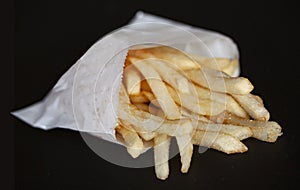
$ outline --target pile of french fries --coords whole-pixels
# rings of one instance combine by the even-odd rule
[[[282,135],[281,128],[277,122],[269,121],[270,115],[260,97],[252,94],[253,86],[248,79],[241,77],[231,77],[238,66],[238,61],[224,58],[208,58],[187,54],[171,47],[160,46],[150,48],[130,50],[125,62],[124,73],[119,97],[117,134],[122,137],[129,153],[133,158],[137,158],[145,149],[145,142],[152,142],[154,150],[155,172],[158,179],[165,180],[169,174],[169,149],[171,137],[175,137],[178,145],[181,161],[181,173],[187,173],[190,166],[193,152],[193,145],[210,148],[229,154],[246,152],[248,148],[240,141],[250,137],[269,142],[275,142],[278,136]]]

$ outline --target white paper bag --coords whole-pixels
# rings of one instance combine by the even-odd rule
[[[122,77],[123,64],[129,48],[136,47],[143,47],[155,44],[168,45],[192,54],[210,57],[220,57],[238,59],[238,50],[234,42],[227,37],[218,33],[190,26],[148,14],[142,12],[138,12],[129,24],[105,36],[95,43],[66,73],[62,76],[54,87],[42,101],[23,109],[11,113],[34,127],[47,130],[54,128],[63,128],[92,133],[96,132],[99,137],[112,142],[117,143],[114,129],[117,123],[117,112],[119,88]],[[236,69],[235,76],[239,75],[239,69]]]

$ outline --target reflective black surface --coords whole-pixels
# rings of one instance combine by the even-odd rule
[[[299,88],[300,82],[298,70],[299,66],[299,39],[296,27],[297,11],[293,11],[295,6],[285,2],[257,3],[247,3],[240,1],[230,3],[226,1],[221,2],[205,1],[198,3],[183,1],[176,3],[172,1],[168,2],[153,1],[149,2],[133,1],[128,2],[106,1],[61,1],[15,0],[15,63],[13,72],[14,88],[14,103],[10,110],[17,109],[42,99],[53,86],[59,78],[95,41],[107,33],[127,23],[134,14],[139,9],[197,26],[219,31],[233,38],[239,46],[241,57],[242,76],[248,77],[255,86],[254,92],[262,97],[271,114],[271,119],[277,121],[282,125],[284,134],[275,144],[264,143],[254,139],[244,141],[250,150],[245,154],[228,155],[212,150],[200,154],[195,150],[189,174],[180,174],[179,155],[170,160],[170,177],[163,182],[156,179],[153,168],[138,169],[126,168],[114,165],[102,159],[86,146],[79,133],[72,131],[57,129],[46,132],[32,127],[10,116],[12,126],[2,126],[14,128],[9,141],[13,146],[9,153],[14,158],[8,163],[12,166],[15,189],[102,189],[106,187],[112,187],[120,189],[183,189],[213,189],[222,188],[245,189],[296,189],[300,174],[299,158],[299,128],[298,124],[299,110]]]

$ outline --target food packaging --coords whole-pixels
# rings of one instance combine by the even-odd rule
[[[13,115],[34,127],[46,130],[57,128],[61,128],[68,129],[95,134],[98,137],[111,142],[120,144],[115,135],[115,128],[117,124],[117,116],[118,98],[124,63],[129,48],[141,48],[160,45],[170,46],[191,54],[208,57],[218,57],[234,59],[239,59],[239,54],[236,44],[229,38],[219,33],[191,26],[142,12],[137,12],[129,24],[110,33],[101,38],[93,45],[88,50],[58,81],[53,88],[43,100],[25,108],[12,112]],[[238,67],[233,76],[238,76],[239,72]]]

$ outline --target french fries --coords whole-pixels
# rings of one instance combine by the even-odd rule
[[[191,141],[192,137],[191,135],[187,134],[188,135],[176,136],[176,138],[179,149],[181,160],[182,165],[181,170],[182,173],[187,173],[190,166],[191,161],[193,152],[193,145]]]
[[[231,76],[233,75],[235,70],[238,66],[238,60],[234,59],[233,60],[225,58],[207,58],[199,56],[193,55],[189,55],[192,59],[196,61],[201,67],[209,68],[222,71],[223,72]]]
[[[132,129],[127,129],[121,126],[117,126],[119,127],[116,127],[116,131],[122,136],[125,142],[127,149],[128,153],[134,158],[137,158],[142,152],[144,148],[143,142],[142,140],[136,132]]]
[[[208,99],[198,99],[197,97],[190,94],[178,93],[172,88],[168,86],[167,87],[167,88],[171,96],[177,104],[191,111],[200,115],[215,115],[219,114],[224,111],[225,107],[225,106],[217,102],[213,102]]]
[[[205,116],[196,114],[184,108],[182,108],[182,116],[184,117],[188,117],[192,119],[193,120],[206,122],[204,123],[215,123],[213,122],[207,118]]]
[[[189,122],[192,122],[188,119],[174,120],[165,120],[160,117],[151,114],[151,113],[143,111],[139,109],[135,106],[127,102],[123,91],[121,88],[120,94],[118,112],[119,119],[120,123],[124,126],[130,126],[138,132],[141,133],[153,133],[155,132],[169,135],[170,136],[178,136],[187,134],[191,133],[193,129]],[[150,139],[144,139],[147,140],[152,140]]]
[[[124,77],[125,77],[126,88],[129,95],[138,95],[140,93],[141,89],[141,81],[142,79],[140,73],[133,67],[127,67],[127,69],[126,73]]]
[[[142,80],[141,83],[141,89],[145,91],[151,91],[151,89],[147,81],[146,80]]]
[[[136,57],[141,59],[156,58],[166,61],[173,65],[179,69],[184,69],[182,70],[189,69],[196,69],[201,67],[197,62],[187,55],[176,49],[165,46],[162,46],[158,47],[144,49],[134,50],[129,50],[128,55],[130,57]]]
[[[253,134],[253,137],[262,141],[270,142],[274,142],[276,141],[278,137],[282,135],[281,128],[279,124],[273,121],[262,121],[252,120],[241,118],[231,113],[224,112],[226,113],[222,113],[222,115],[218,117],[219,116],[211,118],[217,122],[218,122],[218,118],[222,119],[221,123],[229,123],[237,125],[244,126],[250,128]]]
[[[195,85],[191,86],[192,90],[189,91],[195,91],[198,96],[198,98],[210,99],[210,100],[218,102],[225,106],[225,109],[230,112],[235,114],[236,115],[244,118],[248,118],[249,116],[247,112],[229,95],[228,94],[211,91],[208,89],[201,87],[197,85]]]
[[[160,99],[159,103],[167,118],[170,119],[179,119],[180,117],[180,113],[175,103],[168,92],[168,91],[161,79],[160,75],[155,71],[153,67],[149,66],[147,60],[140,60],[133,58],[129,59],[136,68],[143,74],[145,78],[148,78],[148,83],[152,91],[156,96],[160,95]]]
[[[240,140],[232,136],[226,134],[213,132],[203,131],[198,130],[194,133],[193,140],[193,144],[206,147],[215,149],[228,154],[238,153],[242,153],[247,151],[248,149]]]
[[[223,77],[224,72],[223,74],[221,71],[205,69],[197,70],[192,69],[194,70],[189,70],[185,71],[190,80],[194,82],[199,85],[217,92],[233,94],[241,95],[250,93],[253,89],[254,88],[253,86],[248,79],[241,77]]]
[[[233,136],[240,140],[243,140],[252,136],[253,134],[250,128],[248,127],[243,127],[236,125],[228,124],[224,124],[206,123],[201,121],[197,121],[197,122],[194,126],[197,130],[215,132],[219,132]]]
[[[157,107],[160,107],[159,100],[155,99],[157,98],[151,93],[153,92],[143,91],[142,92],[142,96],[143,94],[146,98],[147,96],[147,98],[150,102],[152,104]]]
[[[244,95],[232,95],[240,104],[248,113],[251,117],[257,120],[268,121],[270,117],[270,115],[268,111],[264,106],[261,101],[257,97],[252,95],[253,94],[246,94]]]
[[[123,139],[128,152],[135,159],[144,151],[144,144],[150,142],[154,149],[155,174],[158,179],[165,180],[169,175],[169,150],[171,138],[176,138],[180,156],[182,173],[187,173],[191,163],[194,145],[210,148],[229,154],[242,153],[249,149],[240,141],[252,137],[267,142],[275,142],[282,134],[280,125],[273,121],[269,121],[270,114],[264,106],[262,99],[258,96],[250,94],[254,87],[248,79],[241,77],[231,77],[238,66],[238,60],[223,58],[209,58],[188,54],[166,46],[159,46],[150,48],[129,50],[127,58],[125,62],[124,75],[120,90],[118,110],[118,125],[115,130]]]
[[[163,80],[175,89],[181,93],[189,93],[189,82],[187,78],[186,78],[177,71],[170,66],[168,66],[168,63],[157,59],[149,59],[148,62],[155,70],[159,73]]]
[[[149,103],[149,99],[145,96],[142,94],[138,94],[140,95],[131,95],[130,97],[130,101],[134,104],[138,104]]]
[[[158,179],[164,180],[168,177],[169,173],[169,163],[168,165],[169,155],[170,137],[164,134],[158,134],[154,139],[154,154],[155,168],[155,172]]]
[[[144,111],[149,112],[151,113],[149,109],[149,106],[147,104],[139,103],[138,104],[134,104],[137,108]]]

